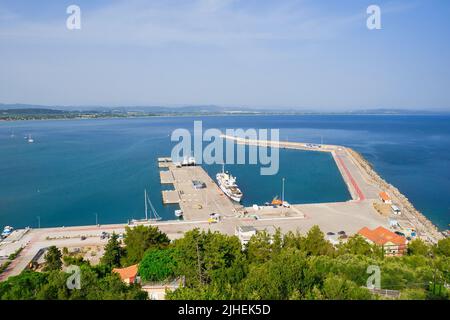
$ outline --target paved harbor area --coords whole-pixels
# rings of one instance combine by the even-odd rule
[[[168,192],[163,192],[163,203],[179,203],[181,209],[185,220],[207,220],[212,213],[218,213],[224,216],[235,216],[241,206],[234,203],[222,192],[215,182],[206,172],[201,166],[177,166],[171,163],[167,168],[168,170],[166,175],[173,177],[172,183],[174,187],[174,191]],[[195,188],[193,181],[198,181],[204,183],[204,188]],[[178,202],[171,199],[177,199],[178,194]]]
[[[260,228],[280,228],[282,234],[289,231],[305,233],[314,225],[318,225],[324,233],[344,231],[350,236],[363,227],[374,228],[378,226],[389,227],[388,218],[378,213],[374,207],[374,202],[379,201],[378,195],[382,188],[352,155],[349,149],[340,146],[318,145],[295,143],[279,143],[276,147],[331,152],[352,196],[352,200],[346,202],[292,205],[288,208],[267,206],[245,208],[231,201],[220,189],[212,178],[199,166],[177,166],[168,158],[159,158],[158,165],[161,169],[161,182],[172,183],[175,190],[163,193],[163,200],[172,203],[177,200],[184,215],[184,221],[165,221],[148,223],[159,228],[172,239],[182,237],[185,232],[196,228],[221,232],[233,236],[237,226],[245,225]],[[0,280],[19,274],[41,248],[52,246],[73,248],[107,244],[107,240],[99,238],[102,232],[124,233],[126,224],[58,228],[34,229],[19,233],[8,241],[0,242],[0,258],[7,256],[19,248],[25,248],[0,276]],[[222,218],[218,223],[211,223],[208,219],[211,213],[219,213]],[[249,141],[230,138],[239,143],[260,144],[260,141]],[[427,229],[417,230],[420,237],[430,235]],[[204,183],[204,188],[195,188],[193,181]],[[414,225],[418,225],[413,217],[405,216]]]

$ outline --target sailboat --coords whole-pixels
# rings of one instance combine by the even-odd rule
[[[144,223],[153,221],[157,221],[162,219],[157,212],[149,198],[146,189],[144,191],[144,199],[145,215],[145,219],[134,219],[133,218],[132,223]],[[150,208],[150,213],[149,211]]]
[[[33,143],[34,141],[35,140],[31,137],[31,133],[28,137],[27,141],[29,142],[27,143]]]

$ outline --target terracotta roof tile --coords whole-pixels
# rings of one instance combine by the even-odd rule
[[[391,200],[391,199],[387,193],[383,191],[384,192],[380,192],[380,194],[379,194],[382,200],[383,199],[385,201]]]
[[[389,242],[393,243],[397,245],[405,245],[407,240],[403,237],[381,226],[373,230],[371,230],[365,227],[358,231],[359,234],[375,243],[379,245],[383,245]]]
[[[118,273],[121,279],[124,280],[136,277],[136,276],[138,272],[138,265],[136,264],[131,266],[123,268],[115,268],[111,271],[117,273]]]

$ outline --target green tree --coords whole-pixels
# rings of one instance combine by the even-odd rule
[[[241,250],[241,244],[238,238],[234,236],[229,236],[215,232],[200,232],[197,228],[186,233],[184,237],[175,241],[176,274],[185,276],[187,286],[205,285],[213,281],[224,284],[233,281],[238,281],[243,277],[245,270],[245,266],[243,262],[244,257]]]
[[[341,243],[338,248],[338,253],[341,254],[349,254],[358,255],[371,256],[376,250],[373,246],[366,241],[363,237],[358,234],[356,234],[348,239],[348,241],[344,243]]]
[[[330,242],[326,240],[323,233],[317,225],[314,225],[308,232],[301,244],[301,249],[306,252],[310,255],[332,255],[334,252],[334,247]]]
[[[263,263],[271,259],[273,248],[272,250],[271,238],[269,234],[265,231],[262,231],[253,236],[252,236],[246,246],[246,250],[248,261],[251,263]]]
[[[49,247],[45,256],[45,265],[44,270],[47,271],[60,270],[62,266],[62,255],[59,249],[55,246],[50,246],[52,247]]]
[[[438,242],[435,248],[435,252],[438,256],[439,255],[447,257],[450,257],[450,237],[441,240]]]
[[[126,255],[123,260],[123,265],[132,265],[140,262],[143,258],[144,254],[148,249],[155,248],[163,248],[167,246],[170,242],[170,241],[166,234],[160,231],[157,227],[151,226],[146,226],[140,225],[133,228],[126,227],[126,233],[125,237],[124,242],[126,246]]]
[[[335,275],[331,275],[325,279],[323,286],[322,292],[324,299],[335,300],[369,300],[374,298],[372,294],[368,290],[357,285],[353,282],[344,278]]]
[[[147,251],[139,265],[139,273],[141,277],[144,281],[161,281],[173,276],[175,268],[174,248],[167,248],[165,249],[155,249]]]
[[[123,254],[123,250],[118,240],[118,235],[114,233],[113,233],[108,241],[107,245],[105,247],[105,251],[100,261],[103,264],[107,266],[111,269],[115,267],[120,267],[121,257],[122,259]]]
[[[45,284],[47,281],[48,274],[25,270],[20,274],[16,276],[9,277],[6,281],[0,282],[0,300],[30,300],[35,299],[37,293],[41,286]]]
[[[415,255],[428,256],[430,252],[430,248],[423,240],[419,239],[416,239],[409,242],[407,250],[407,254],[410,255]]]

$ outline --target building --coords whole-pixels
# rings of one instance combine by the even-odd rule
[[[243,246],[245,246],[249,241],[253,235],[256,235],[257,231],[257,229],[253,226],[237,226],[235,232],[235,234],[239,239]]]
[[[262,231],[266,232],[267,234],[270,238],[271,243],[276,232],[276,230],[273,226],[267,225],[269,226],[258,226],[258,227],[247,225],[243,225],[245,226],[237,226],[235,230],[235,234],[239,239],[243,246],[243,247],[250,241],[251,237]]]
[[[173,291],[177,289],[185,284],[185,277],[180,277],[175,279],[159,282],[146,283],[142,284],[142,290],[147,292],[150,300],[165,300],[166,293],[169,291]]]
[[[406,250],[406,241],[405,237],[403,237],[381,226],[373,230],[371,230],[365,227],[358,231],[358,234],[365,238],[367,242],[381,246],[384,250],[387,255],[402,255]]]
[[[123,268],[114,268],[111,272],[119,274],[120,277],[123,282],[129,284],[138,283],[140,280],[138,276],[138,265],[136,264],[131,266]]]
[[[392,213],[395,215],[401,215],[401,211],[399,207],[396,205],[391,205]]]
[[[384,202],[382,203],[388,204],[392,204],[392,199],[390,197],[387,193],[383,191],[384,192],[380,192],[380,195],[379,193],[380,199]]]

